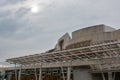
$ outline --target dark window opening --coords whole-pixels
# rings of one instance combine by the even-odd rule
[[[59,42],[60,50],[63,50],[64,40],[62,40]]]

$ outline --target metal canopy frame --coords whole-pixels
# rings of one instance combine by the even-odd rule
[[[37,54],[31,55],[20,57],[18,57],[5,60],[10,63],[16,64],[29,65],[35,64],[48,63],[46,64],[52,63],[54,63],[58,62],[56,63],[68,62],[83,61],[87,60],[90,61],[88,60],[104,59],[108,58],[119,57],[120,55],[120,41],[114,41],[112,42],[99,44],[87,46],[88,47],[83,47],[72,49],[60,51],[47,53],[48,52]]]

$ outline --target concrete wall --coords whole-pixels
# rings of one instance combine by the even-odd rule
[[[73,69],[73,75],[74,79],[72,80],[92,80],[92,77],[91,72],[90,74],[88,69]]]
[[[95,36],[104,32],[104,28],[103,25],[98,25],[100,26],[96,25],[98,26],[93,26],[85,28],[72,32],[72,43],[76,42],[77,41],[82,42],[83,41],[90,40],[97,39],[97,36]]]
[[[117,29],[104,25],[105,27],[104,28],[104,32],[112,32],[116,30]]]
[[[105,42],[106,41],[111,40],[115,40],[113,32],[105,32],[103,36]]]
[[[112,32],[116,30],[115,29],[105,25],[101,24],[102,25],[98,25],[92,26],[78,30],[73,32],[72,35],[72,39],[71,44],[76,42],[80,42],[90,40],[93,42],[103,42],[105,40],[113,40],[113,36]]]
[[[85,28],[78,30],[77,30],[73,32],[72,33],[72,39],[70,43],[71,44],[78,42],[89,41],[87,40],[92,41],[92,43],[97,43],[104,42],[106,40],[114,40],[114,39],[113,35],[114,37],[113,33],[115,30],[115,29],[105,25],[101,24],[100,25],[96,25]]]
[[[119,40],[120,40],[120,29],[115,31],[114,30],[113,35],[114,35],[114,39]]]

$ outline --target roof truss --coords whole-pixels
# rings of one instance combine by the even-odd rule
[[[18,57],[5,60],[10,63],[19,64],[28,65],[42,63],[52,63],[61,62],[80,61],[90,60],[97,59],[107,58],[118,57],[120,56],[120,41],[117,41],[113,42],[105,43],[93,45],[90,46],[77,48],[73,49],[60,51],[48,53],[44,53],[31,55],[20,57]]]

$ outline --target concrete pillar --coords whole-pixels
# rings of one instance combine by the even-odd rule
[[[102,79],[105,80],[107,80],[105,78],[105,74],[102,72],[101,71]]]
[[[16,63],[15,64],[15,80],[17,80],[17,74]]]
[[[71,76],[71,67],[67,67],[67,80],[70,80]]]
[[[65,75],[64,74],[63,67],[61,65],[61,69],[63,80],[65,80]]]
[[[112,72],[108,72],[108,80],[112,80]]]
[[[21,80],[21,76],[22,68],[22,64],[20,67],[19,73],[18,80]]]
[[[42,80],[42,64],[40,65],[39,74],[39,80]]]
[[[37,71],[35,67],[34,71],[35,69],[35,76],[36,80],[37,80]]]
[[[74,79],[72,80],[92,80],[92,75],[93,74],[89,73],[89,69],[73,69],[73,73]]]

